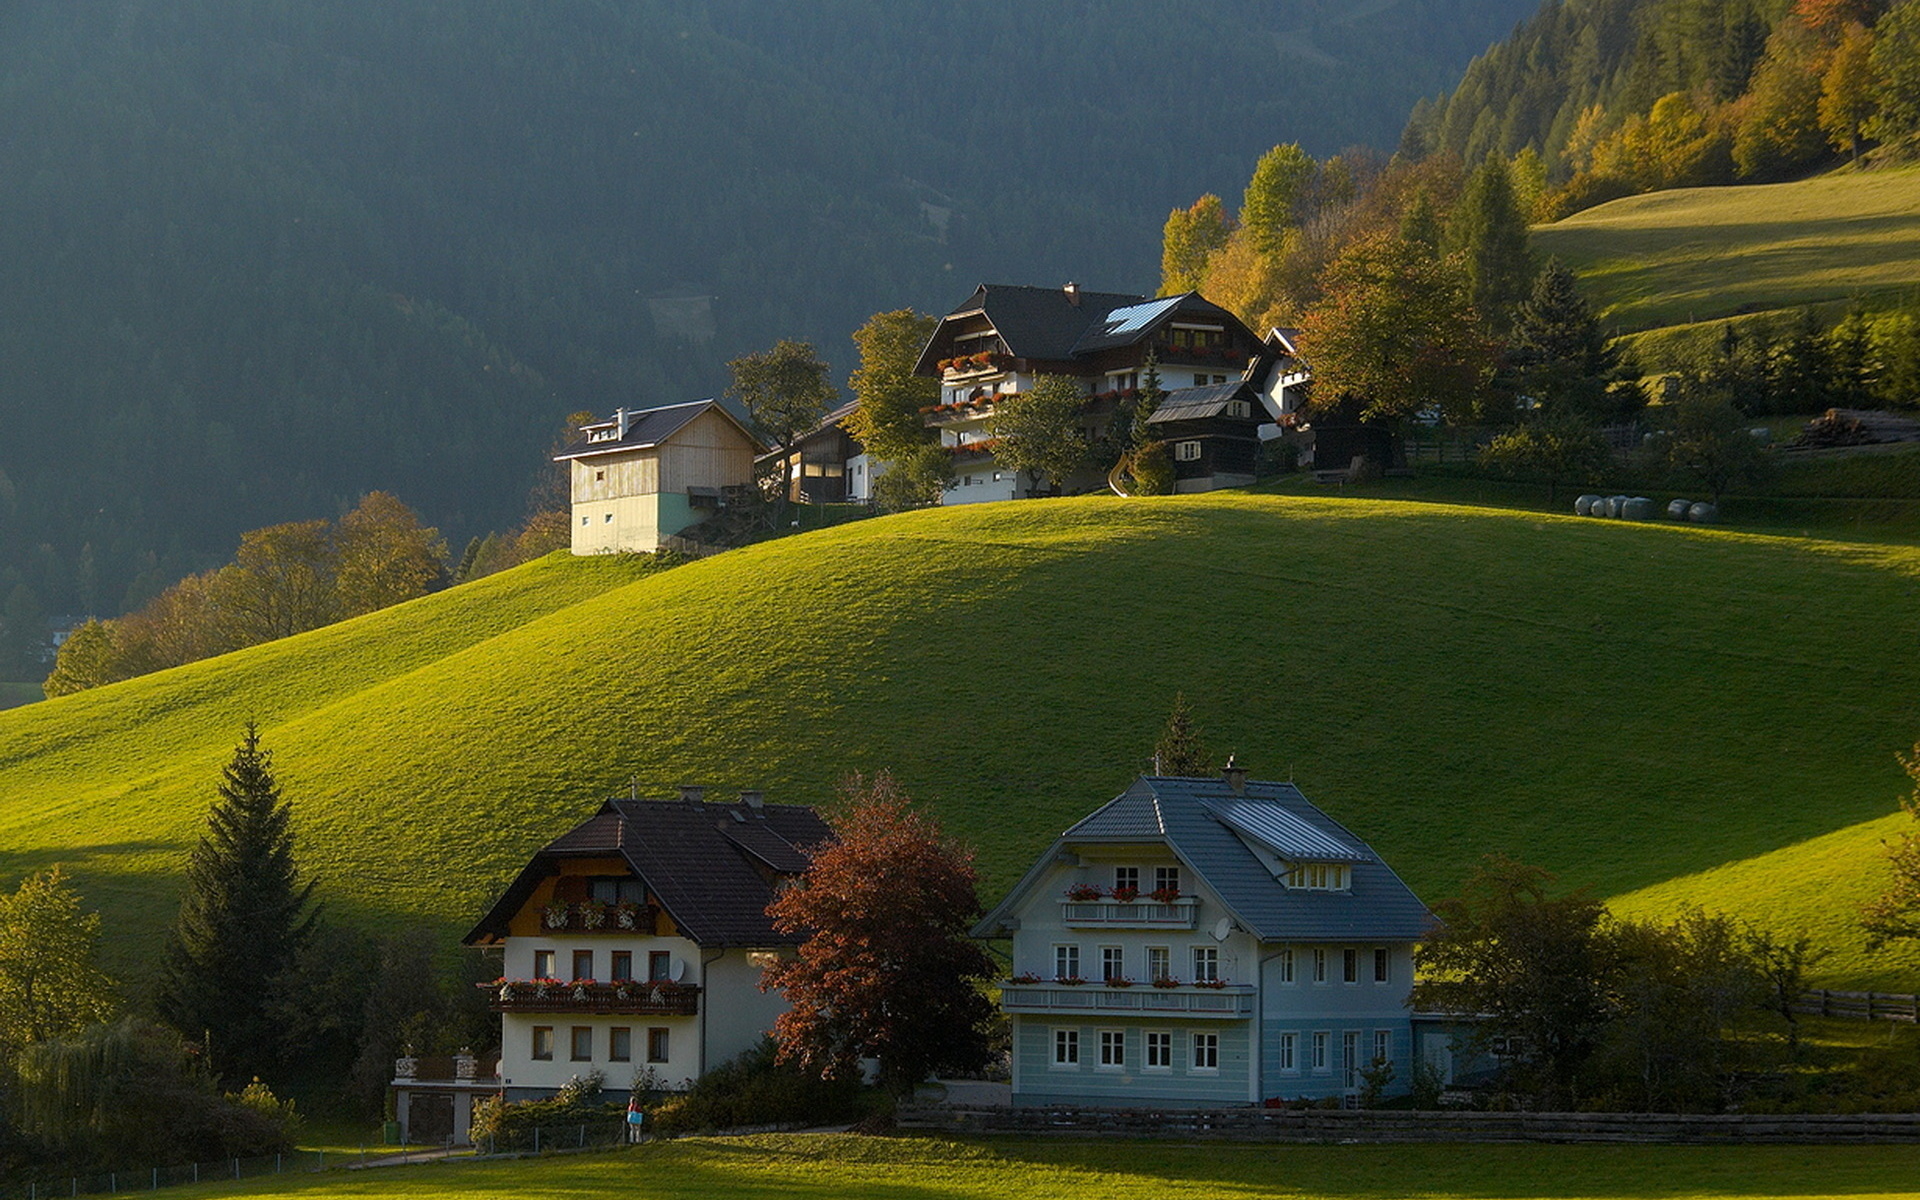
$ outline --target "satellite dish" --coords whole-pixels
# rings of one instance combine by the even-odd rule
[[[1212,928],[1212,935],[1216,941],[1225,942],[1232,929],[1232,923],[1229,917],[1221,917]]]
[[[676,956],[671,960],[672,978],[674,982],[683,982],[688,965],[685,960]]]

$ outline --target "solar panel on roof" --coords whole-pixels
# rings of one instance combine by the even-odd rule
[[[1320,829],[1301,817],[1276,804],[1240,800],[1234,801],[1206,800],[1205,806],[1233,829],[1263,844],[1282,857],[1294,861],[1366,862],[1374,858],[1366,849]]]
[[[1142,304],[1132,305],[1114,309],[1108,315],[1104,330],[1106,336],[1132,333],[1141,331],[1178,303],[1181,298],[1176,296]]]

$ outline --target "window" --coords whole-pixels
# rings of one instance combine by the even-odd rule
[[[532,1029],[531,1050],[531,1058],[535,1061],[552,1061],[554,1054],[554,1027],[544,1026],[536,1026]]]
[[[1079,962],[1079,949],[1077,945],[1055,945],[1055,970],[1056,978],[1064,979],[1080,977]]]
[[[1279,1034],[1277,1049],[1277,1068],[1283,1072],[1297,1073],[1297,1034],[1290,1032]]]
[[[665,1063],[669,1061],[670,1053],[670,1029],[663,1027],[654,1027],[648,1029],[647,1052],[647,1062],[652,1063]]]
[[[593,960],[594,956],[592,950],[575,950],[572,954],[572,980],[593,980]]]
[[[555,977],[555,960],[556,952],[551,949],[536,949],[533,955],[533,977],[537,979],[547,979]]]
[[[1374,961],[1374,983],[1389,983],[1390,969],[1389,951],[1385,947],[1375,948],[1373,955]]]
[[[1375,1065],[1390,1063],[1392,1059],[1391,1044],[1391,1032],[1387,1030],[1375,1030],[1373,1036],[1373,1054],[1371,1062]]]
[[[1343,891],[1348,889],[1348,866],[1323,863],[1306,863],[1294,866],[1283,878],[1285,885],[1291,889],[1325,891]]]
[[[973,486],[974,482],[974,477],[971,475],[966,475],[963,480],[963,486]]]
[[[1139,867],[1116,867],[1114,875],[1114,890],[1131,889],[1137,892],[1139,888]]]
[[[1147,982],[1151,983],[1172,977],[1170,961],[1170,947],[1157,946],[1147,948]]]
[[[1180,885],[1180,870],[1177,866],[1169,867],[1155,867],[1155,890],[1178,892]]]
[[[589,894],[591,898],[608,904],[622,902],[639,904],[644,902],[644,884],[637,878],[601,877],[589,879]]]
[[[630,1062],[632,1049],[631,1027],[612,1027],[609,1032],[609,1060],[613,1062]]]
[[[1250,407],[1247,401],[1241,400],[1229,401],[1227,406],[1228,416],[1244,419],[1250,415]]]
[[[1358,1088],[1361,1084],[1360,1072],[1362,1068],[1359,1059],[1359,1034],[1353,1030],[1343,1033],[1343,1056],[1344,1086],[1349,1089]]]
[[[593,1031],[591,1027],[572,1027],[570,1042],[570,1059],[575,1062],[592,1062],[592,1035]]]
[[[1218,981],[1218,948],[1211,946],[1193,947],[1192,954],[1194,983]]]
[[[605,477],[605,469],[595,471],[595,481],[604,481]]]
[[[1117,946],[1101,946],[1102,980],[1108,981],[1124,978],[1123,963],[1124,959],[1122,947]]]
[[[1125,1067],[1125,1032],[1118,1030],[1102,1030],[1099,1034],[1099,1067],[1116,1069]]]
[[[1327,953],[1325,949],[1316,947],[1313,951],[1313,982],[1317,984],[1323,984],[1327,982]]]
[[[1278,952],[1275,958],[1275,972],[1278,983],[1285,984],[1291,984],[1295,982],[1295,972],[1294,953],[1291,948],[1285,948]]]
[[[611,523],[613,519],[613,514],[610,512],[604,515],[604,523]]]
[[[1330,1033],[1323,1031],[1319,1031],[1312,1034],[1312,1059],[1311,1066],[1313,1071],[1323,1073],[1329,1069],[1329,1055]]]
[[[1343,982],[1349,984],[1357,983],[1359,978],[1358,952],[1356,948],[1349,947],[1343,949]]]
[[[1218,1071],[1218,1049],[1219,1035],[1212,1033],[1194,1033],[1192,1037],[1192,1052],[1191,1069],[1195,1071]]]
[[[1172,1039],[1171,1033],[1166,1031],[1148,1031],[1144,1034],[1145,1050],[1145,1067],[1149,1070],[1170,1070],[1172,1065],[1171,1051]]]
[[[656,982],[661,981],[667,981],[671,979],[671,953],[664,951],[649,951],[648,956],[648,980]]]
[[[1196,374],[1193,376],[1194,386],[1207,386],[1209,381],[1209,376],[1205,374]]]
[[[1201,457],[1201,443],[1197,440],[1175,442],[1175,460],[1185,462],[1198,461]]]
[[[1079,1038],[1078,1031],[1074,1029],[1055,1029],[1054,1034],[1054,1046],[1053,1065],[1057,1067],[1077,1067],[1079,1063]]]
[[[581,524],[585,526],[590,524],[590,516],[584,515],[581,518]]]
[[[610,978],[615,981],[631,981],[633,976],[632,951],[612,951],[611,956]]]

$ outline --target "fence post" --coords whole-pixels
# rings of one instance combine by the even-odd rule
[[[540,1127],[534,1127],[533,1152],[537,1154],[540,1152]]]
[[[157,1166],[153,1169],[152,1178],[152,1190],[158,1191],[158,1170]]]
[[[585,1129],[584,1122],[578,1126],[577,1148],[584,1148],[585,1144]]]
[[[232,1159],[233,1171],[233,1178],[237,1180],[241,1179],[241,1168],[239,1159],[236,1157]]]

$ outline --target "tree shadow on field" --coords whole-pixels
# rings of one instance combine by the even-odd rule
[[[66,869],[69,874],[92,874],[91,865],[122,856],[137,856],[157,853],[184,854],[183,848],[178,843],[151,841],[131,841],[118,843],[80,844],[56,847],[39,847],[21,850],[0,848],[0,880],[11,881],[56,866]]]

